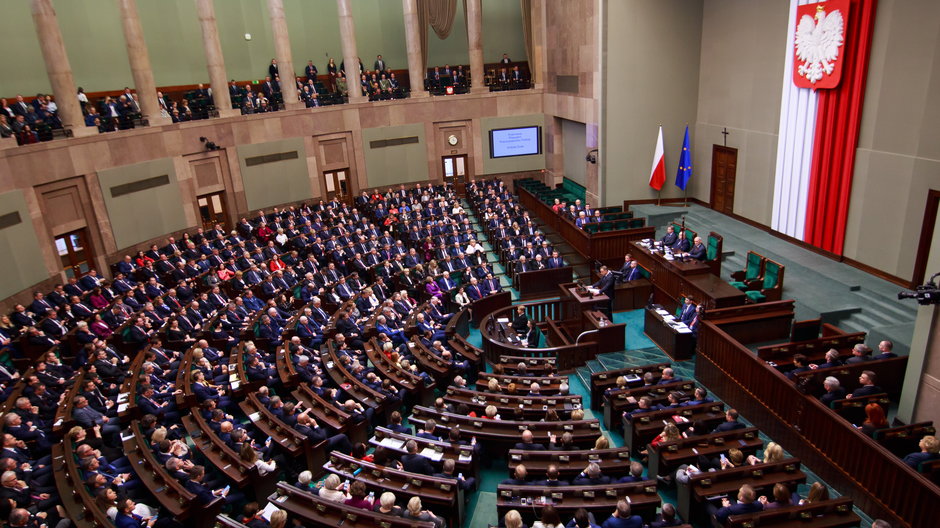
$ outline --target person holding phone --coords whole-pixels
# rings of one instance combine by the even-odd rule
[[[230,495],[230,485],[220,489],[212,490],[202,482],[205,475],[205,468],[201,465],[195,465],[189,471],[190,480],[185,483],[186,489],[196,495],[195,499],[199,504],[206,505],[210,503],[218,497],[222,497],[227,502],[238,502],[228,495]]]
[[[157,516],[149,517],[142,517],[134,513],[135,504],[133,500],[129,499],[123,499],[118,501],[118,510],[115,516],[114,520],[116,528],[138,528],[145,527],[152,528],[155,524],[157,520]]]

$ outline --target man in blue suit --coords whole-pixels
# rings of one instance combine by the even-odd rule
[[[614,286],[615,288],[614,276],[606,266],[602,266],[600,270],[600,279],[591,286],[601,291],[600,294],[608,296],[607,311],[608,316],[612,318],[612,311],[614,295]]]
[[[688,239],[686,238],[685,231],[680,231],[680,232],[676,241],[671,247],[672,251],[676,253],[688,253],[691,248],[691,245]]]
[[[737,502],[732,503],[730,499],[726,498],[722,499],[722,506],[719,510],[709,503],[709,511],[715,518],[719,525],[724,525],[729,516],[758,512],[763,510],[763,505],[758,501],[756,501],[756,493],[753,487],[747,484],[741,486],[737,498]]]

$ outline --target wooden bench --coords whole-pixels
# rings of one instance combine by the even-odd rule
[[[494,370],[498,367],[502,370],[501,374],[512,375],[519,375],[518,364],[525,363],[526,367],[526,373],[537,376],[557,375],[557,363],[556,358],[550,357],[541,358],[535,357],[513,356],[500,356],[498,364],[494,365]]]
[[[834,499],[761,511],[756,513],[730,516],[725,524],[726,528],[752,528],[756,526],[779,528],[847,528],[860,526],[861,518],[853,511],[851,498],[847,497]]]
[[[677,509],[681,519],[690,520],[695,515],[703,513],[702,507],[712,497],[722,496],[735,497],[740,487],[745,484],[751,485],[759,495],[773,496],[771,492],[774,485],[780,483],[786,484],[795,490],[795,484],[806,482],[806,474],[800,469],[801,461],[796,458],[790,458],[775,463],[748,465],[712,472],[704,472],[690,476],[688,484],[677,484]]]
[[[607,518],[613,513],[619,500],[627,498],[631,506],[632,514],[638,515],[646,521],[651,521],[661,503],[655,479],[633,483],[613,484],[597,486],[563,486],[555,487],[498,485],[497,490],[497,510],[500,520],[510,510],[515,509],[522,514],[524,522],[532,523],[539,518],[538,508],[544,498],[546,503],[551,503],[563,518],[571,518],[578,508],[584,508],[595,516],[598,520]]]
[[[549,465],[555,464],[558,468],[561,478],[569,480],[583,471],[587,465],[593,462],[598,464],[605,475],[615,478],[628,475],[631,462],[629,448],[612,448],[600,450],[547,451],[510,450],[508,468],[510,476],[514,471],[516,466],[520,464],[524,465],[530,477],[545,478]]]
[[[810,363],[825,362],[825,353],[834,348],[841,351],[850,349],[859,343],[864,343],[866,332],[856,332],[835,336],[829,336],[803,341],[763,346],[757,349],[757,356],[766,361],[772,361],[783,367],[781,370],[788,370],[783,364],[789,365],[793,355],[798,354],[804,354]]]
[[[367,489],[376,491],[376,498],[386,491],[397,493],[407,490],[408,494],[420,496],[423,507],[448,520],[453,527],[461,526],[464,516],[464,497],[456,478],[450,479],[436,477],[394,469],[387,466],[381,466],[340,453],[333,453],[324,469],[350,481],[359,481],[364,483]]]
[[[602,408],[603,396],[607,389],[616,387],[616,381],[619,376],[635,376],[637,379],[631,383],[628,379],[628,386],[640,386],[643,384],[642,377],[647,372],[652,372],[661,376],[661,371],[666,368],[670,367],[671,363],[665,362],[662,363],[646,365],[639,367],[630,367],[592,373],[590,379],[591,401],[591,410],[599,410]]]
[[[490,379],[497,379],[501,391],[508,394],[508,387],[510,383],[514,383],[517,388],[517,394],[522,393],[527,393],[532,383],[538,383],[540,386],[540,393],[544,395],[552,395],[560,393],[560,385],[563,383],[567,384],[568,380],[566,376],[518,376],[503,374],[496,374],[480,372],[476,384],[478,390],[483,391],[488,388],[488,383]]]
[[[86,487],[82,478],[82,473],[74,456],[74,447],[70,438],[66,435],[61,443],[53,444],[51,453],[55,485],[65,511],[77,528],[107,528],[114,525],[112,520],[98,506],[94,497]]]
[[[678,409],[668,409],[629,415],[623,417],[625,444],[634,451],[644,446],[654,439],[663,429],[667,423],[673,423],[681,430],[688,428],[693,422],[701,420],[708,426],[713,427],[725,419],[724,406],[721,402],[709,403],[682,407]],[[682,416],[686,421],[676,423],[672,418],[676,415]]]
[[[311,470],[316,475],[320,473],[322,465],[326,458],[326,440],[314,445],[309,438],[286,424],[258,401],[256,394],[251,394],[239,403],[239,407],[254,425],[265,434],[271,437],[273,441],[293,457],[302,459],[306,464],[306,469]]]
[[[122,436],[124,451],[135,473],[144,486],[170,514],[178,519],[194,526],[209,526],[224,504],[224,499],[220,497],[215,499],[209,505],[201,505],[196,502],[196,496],[188,490],[168,472],[166,468],[157,462],[148,441],[143,435],[139,421],[132,421],[128,429]]]
[[[463,473],[468,476],[479,476],[478,462],[474,455],[474,448],[469,445],[451,443],[446,441],[437,441],[412,435],[394,432],[384,427],[376,427],[373,437],[369,439],[369,444],[375,447],[382,446],[399,456],[407,453],[404,444],[411,439],[417,443],[419,452],[429,449],[441,455],[440,460],[431,459],[431,463],[436,467],[440,467],[443,460],[451,459],[455,461],[455,473]]]
[[[387,515],[347,505],[341,502],[326,500],[312,493],[299,489],[281,481],[277,486],[277,491],[268,497],[269,502],[288,512],[291,516],[299,519],[309,526],[328,526],[350,528],[436,528],[432,522],[419,522],[393,515]]]
[[[604,396],[603,417],[605,425],[608,429],[614,427],[617,422],[625,411],[632,411],[638,407],[638,400],[645,395],[652,399],[652,405],[668,404],[668,395],[673,392],[680,393],[680,401],[685,401],[694,397],[695,383],[691,381],[681,381],[675,382],[613,391]]]
[[[873,437],[877,442],[885,447],[897,456],[902,458],[911,453],[920,451],[919,443],[921,438],[928,435],[936,435],[936,430],[932,421],[928,421],[878,430],[874,433]]]
[[[581,396],[577,395],[555,396],[537,396],[505,395],[448,387],[443,398],[446,403],[456,406],[463,404],[479,416],[483,416],[486,407],[492,405],[496,407],[498,414],[507,419],[515,417],[537,421],[545,418],[548,411],[553,410],[563,419],[567,419],[573,410],[582,408]]]
[[[746,455],[754,454],[762,447],[763,443],[759,437],[757,428],[752,427],[725,432],[705,434],[662,443],[655,446],[647,446],[649,460],[648,465],[650,475],[667,475],[673,472],[683,464],[696,464],[699,456],[712,457],[724,452],[731,448],[739,449]]]
[[[460,426],[461,438],[468,439],[475,437],[488,449],[492,449],[494,453],[504,453],[521,441],[521,432],[527,429],[533,433],[536,442],[548,445],[549,433],[560,435],[566,432],[572,433],[574,445],[584,448],[591,448],[601,434],[600,425],[596,419],[575,421],[545,422],[525,422],[505,420],[489,420],[458,415],[452,413],[440,412],[430,408],[415,406],[409,421],[417,427],[423,427],[429,417],[434,419],[439,429],[448,432],[452,426]]]
[[[839,379],[841,387],[850,393],[860,386],[858,379],[862,372],[868,370],[875,372],[876,376],[875,384],[880,387],[892,398],[898,398],[902,388],[907,366],[908,356],[900,356],[895,358],[868,361],[846,365],[816,369],[796,374],[794,379],[798,388],[805,393],[818,397],[825,393],[823,383],[826,377],[833,376]]]

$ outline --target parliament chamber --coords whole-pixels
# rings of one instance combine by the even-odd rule
[[[940,152],[930,118],[940,115],[933,65],[940,58],[939,7],[930,1],[590,0],[18,0],[7,5],[0,26],[10,40],[0,84],[0,344],[0,527],[95,528],[185,527],[268,528],[339,526],[449,528],[931,527],[940,515],[940,388],[940,316],[932,302],[940,263]]]

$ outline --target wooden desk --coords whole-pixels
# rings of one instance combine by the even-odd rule
[[[736,448],[742,451],[746,455],[754,454],[757,450],[761,448],[763,443],[758,436],[759,429],[752,427],[732,431],[695,436],[658,444],[657,446],[648,448],[649,458],[649,475],[667,475],[679,468],[683,464],[696,464],[699,456],[713,457],[725,452],[729,449]]]
[[[513,285],[520,293],[520,299],[529,299],[547,297],[553,297],[556,293],[556,285],[562,283],[570,283],[573,277],[573,268],[569,266],[559,268],[550,268],[513,274]]]
[[[508,468],[510,476],[515,471],[515,467],[520,464],[524,465],[530,478],[537,477],[542,479],[546,476],[549,465],[557,465],[561,479],[569,480],[579,474],[590,462],[595,462],[600,466],[603,473],[615,479],[628,474],[631,465],[630,452],[629,448],[613,448],[604,450],[544,451],[510,450]]]
[[[799,459],[790,458],[776,463],[749,465],[713,472],[698,473],[690,477],[689,483],[685,485],[677,485],[677,509],[681,519],[691,519],[692,511],[694,506],[703,504],[711,497],[718,495],[727,495],[734,498],[742,484],[750,484],[759,495],[772,495],[771,491],[775,484],[781,483],[789,485],[806,482],[806,474],[800,469],[801,463]]]
[[[707,426],[713,427],[725,419],[724,406],[721,402],[710,403],[688,406],[677,409],[666,409],[637,414],[628,415],[623,418],[625,445],[635,451],[652,441],[663,429],[667,423],[673,423],[681,430],[688,429],[696,420],[703,420]],[[677,423],[671,418],[675,415],[681,415],[689,421]]]
[[[606,294],[592,295],[589,292],[584,295],[579,294],[575,285],[571,283],[566,283],[557,285],[560,289],[562,303],[561,320],[577,320],[581,321],[583,312],[587,310],[592,310],[606,309],[609,303],[610,299]],[[584,322],[578,332],[590,329],[584,327]]]
[[[694,355],[696,339],[691,332],[682,333],[666,324],[662,316],[651,308],[645,308],[645,316],[644,333],[661,349],[673,359],[679,361],[689,359]]]
[[[680,298],[690,294],[699,303],[704,303],[705,308],[721,308],[745,304],[746,295],[729,284],[719,277],[711,274],[711,267],[706,263],[692,259],[686,261],[666,260],[661,253],[651,251],[637,242],[632,242],[631,247],[633,255],[640,265],[651,271],[650,279],[653,285],[656,302],[664,303],[667,307],[676,307]]]
[[[599,486],[563,486],[555,487],[498,485],[497,508],[499,518],[503,517],[508,510],[515,509],[521,513],[524,521],[531,523],[538,518],[538,503],[543,497],[557,509],[562,518],[570,518],[578,508],[585,508],[598,519],[605,519],[613,513],[619,500],[627,496],[631,505],[632,513],[640,516],[646,521],[651,521],[661,501],[656,491],[656,480],[605,485]]]
[[[604,393],[607,389],[616,387],[616,379],[621,376],[634,375],[639,378],[633,383],[628,383],[627,387],[638,387],[643,385],[642,377],[647,372],[653,372],[656,376],[661,377],[661,371],[666,368],[670,367],[671,363],[660,363],[634,367],[628,367],[619,369],[597,372],[592,373],[590,378],[591,404],[591,410],[600,410],[602,406]]]
[[[419,522],[392,515],[373,512],[339,502],[322,499],[318,496],[282,482],[278,484],[277,492],[268,497],[269,501],[312,526],[342,526],[346,528],[373,528],[380,526],[391,528],[434,528],[434,524],[430,522]]]

